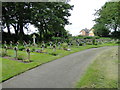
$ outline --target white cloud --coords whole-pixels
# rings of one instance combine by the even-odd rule
[[[93,20],[95,19],[94,15],[92,15],[96,12],[94,11],[97,10],[101,8],[108,0],[71,0],[69,3],[72,5],[74,5],[73,11],[71,11],[71,17],[70,15],[69,20],[72,24],[73,25],[69,25],[65,26],[66,30],[71,31],[69,32],[73,35],[79,35],[80,30],[86,28],[91,29],[94,24]]]

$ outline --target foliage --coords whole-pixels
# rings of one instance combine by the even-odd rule
[[[108,28],[110,30],[114,30],[114,32],[115,32],[119,31],[120,27],[120,11],[119,13],[120,7],[120,2],[106,2],[104,6],[100,9],[96,11],[95,15],[99,17],[95,19],[96,24],[97,26],[96,27],[100,28],[101,27],[101,23],[105,28]],[[103,31],[104,33],[104,30]]]
[[[99,24],[95,24],[93,28],[94,28],[94,34],[97,36],[104,37],[108,37],[110,32],[108,28],[106,28],[104,24],[97,23]]]
[[[25,62],[27,63],[32,61],[28,59],[22,61]]]
[[[56,52],[53,52],[49,53],[50,55],[57,56],[59,54]]]
[[[19,49],[21,51],[22,51],[26,48],[24,46],[20,46]]]
[[[94,42],[96,42],[95,38],[93,39],[92,40],[92,44],[95,45],[96,43]]]
[[[68,48],[68,44],[66,43],[62,43],[62,45],[63,49],[67,49]]]
[[[27,57],[23,54],[18,54],[17,59],[20,60],[25,60],[26,58]]]
[[[91,39],[95,37],[90,36],[86,36],[82,39]]]
[[[69,5],[68,3],[62,2],[48,2],[50,3],[44,2],[45,3],[41,2],[3,2],[2,5],[2,15],[3,23],[4,28],[7,28],[9,36],[11,34],[10,27],[13,27],[15,32],[15,36],[18,37],[17,39],[22,41],[23,40],[25,35],[23,27],[24,28],[26,28],[29,32],[29,25],[34,25],[37,29],[39,36],[37,37],[39,37],[38,41],[42,39],[43,40],[47,40],[51,39],[52,36],[59,37],[63,36],[64,38],[67,34],[67,32],[64,28],[64,26],[70,24],[68,20],[68,18],[71,14],[70,15],[70,10],[72,10],[73,6]]]

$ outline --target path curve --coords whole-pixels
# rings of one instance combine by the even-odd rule
[[[93,61],[96,56],[97,55],[103,52],[105,52],[103,51],[109,49],[112,47],[101,47],[99,48],[95,48],[89,49],[72,54],[56,60],[42,65],[38,67],[31,70],[27,71],[24,73],[14,77],[2,83],[2,87],[5,88],[74,88],[74,87],[76,83],[80,78],[83,74],[87,68],[88,65]]]

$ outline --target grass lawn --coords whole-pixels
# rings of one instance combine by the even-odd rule
[[[6,59],[7,58],[1,58],[0,56],[0,65],[2,62],[2,67],[1,66],[0,68],[2,68],[2,76],[0,74],[0,82],[4,81],[12,77],[28,70],[38,66],[44,63],[46,63],[53,60],[63,57],[72,53],[73,53],[87,49],[97,47],[95,48],[105,46],[111,46],[116,45],[118,44],[114,44],[108,43],[109,44],[105,43],[107,44],[95,45],[91,45],[76,47],[71,47],[71,51],[60,50],[58,49],[57,48],[56,53],[59,55],[55,56],[49,54],[41,53],[32,52],[31,54],[31,58],[32,62],[30,63],[23,63],[18,61]],[[15,53],[14,50],[8,50],[8,55],[12,57],[10,58],[13,58],[15,54],[13,53]],[[18,54],[20,54],[24,56],[25,57],[27,57],[27,55],[25,51],[18,51]],[[50,53],[53,51],[50,49],[45,49],[46,52]]]
[[[119,48],[115,47],[109,50],[104,52],[98,56],[96,58],[94,62],[92,62],[94,63],[90,65],[87,70],[83,76],[77,84],[76,87],[79,88],[117,88],[118,82],[118,51],[117,53],[118,49]]]

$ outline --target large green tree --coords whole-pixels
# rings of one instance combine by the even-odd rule
[[[65,32],[64,26],[67,24],[69,24],[68,19],[68,18],[71,14],[70,15],[69,10],[71,10],[73,6],[70,6],[69,4],[61,2],[55,2],[57,3],[49,2],[49,3],[47,2],[45,3],[35,3],[33,6],[33,7],[38,9],[37,12],[34,8],[33,13],[33,23],[38,29],[40,34],[40,38],[49,38],[51,36],[59,36],[64,34],[61,34]]]
[[[39,34],[41,39],[42,38],[47,39],[47,38],[58,35],[58,34],[61,35],[65,32],[64,26],[67,24],[69,24],[68,19],[68,18],[70,15],[69,9],[70,10],[72,10],[73,6],[70,6],[69,4],[62,2],[38,2],[40,3],[36,2],[4,2],[2,6],[3,11],[2,15],[3,13],[2,19],[3,17],[3,26],[7,27],[9,35],[10,33],[10,26],[14,26],[13,27],[15,31],[15,34],[20,36],[22,38],[23,35],[24,37],[24,29],[22,28],[28,28],[27,25],[30,24],[31,24],[38,28]]]
[[[21,3],[15,2],[10,2],[8,3],[3,3],[2,8],[2,12],[3,26],[6,26],[8,30],[8,33],[10,33],[10,31],[9,27],[12,26],[13,26],[14,29],[16,34],[18,34],[19,31],[19,34],[24,35],[23,26],[24,28],[26,24],[29,23],[30,19],[30,12],[31,14],[30,9],[30,3],[24,2],[19,2]]]
[[[110,30],[109,29],[105,27],[105,25],[101,23],[102,24],[99,23],[97,24],[95,24],[93,28],[95,30],[94,33],[96,36],[104,37],[108,37],[110,32]]]
[[[120,31],[120,2],[106,2],[104,6],[95,13],[97,14],[95,14],[98,18],[95,19],[95,21],[97,25],[94,26],[102,27],[101,26],[101,24],[105,26],[105,28],[107,28],[112,31],[116,32]]]

